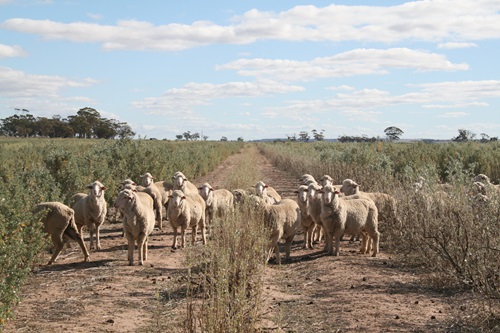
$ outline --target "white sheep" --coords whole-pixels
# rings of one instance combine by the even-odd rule
[[[83,226],[88,228],[90,235],[90,249],[94,249],[94,231],[96,235],[96,248],[101,250],[100,239],[100,227],[105,221],[107,213],[107,206],[104,195],[106,188],[103,184],[98,181],[95,181],[86,187],[90,190],[90,194],[79,200],[72,207],[75,212],[75,222],[81,235]]]
[[[205,183],[198,188],[200,196],[205,200],[206,206],[206,217],[207,223],[210,227],[212,225],[214,216],[220,217],[226,216],[233,210],[234,206],[234,200],[233,193],[226,189],[220,189],[214,190],[209,183]]]
[[[309,211],[308,186],[304,185],[300,185],[298,189],[294,192],[297,194],[297,202],[300,209],[301,215],[301,224],[303,229],[304,237],[304,243],[303,248],[308,248],[313,249],[313,237],[314,229],[316,228],[316,224],[311,216],[310,217]]]
[[[299,179],[300,185],[306,185],[306,186],[310,184],[311,183],[317,183],[317,182],[313,176],[309,174],[303,174]]]
[[[265,200],[257,196],[253,196],[263,211],[264,213],[264,222],[266,226],[270,231],[270,239],[267,250],[267,257],[266,262],[269,261],[273,248],[277,263],[281,265],[281,260],[278,243],[280,239],[285,239],[285,260],[288,261],[290,257],[291,246],[297,230],[301,225],[301,216],[300,209],[296,201],[289,199],[284,199],[276,204],[270,204]]]
[[[370,243],[368,235],[373,242],[373,258],[379,253],[379,234],[378,230],[377,209],[373,201],[362,198],[356,199],[347,199],[339,197],[339,192],[333,187],[328,185],[322,188],[322,210],[321,217],[326,234],[327,254],[333,254],[333,238],[335,238],[335,255],[339,256],[341,236],[346,232],[350,234],[356,234],[361,233],[362,237],[362,243],[360,253],[368,253]]]
[[[85,262],[89,261],[89,254],[83,240],[82,236],[78,231],[75,223],[74,214],[74,210],[64,204],[57,202],[43,202],[36,205],[33,211],[36,214],[46,210],[45,214],[40,218],[44,225],[44,230],[51,238],[54,248],[53,254],[48,263],[49,265],[55,262],[65,243],[70,239],[75,240],[79,245],[83,253]]]
[[[397,207],[396,199],[392,196],[385,193],[379,192],[363,192],[359,190],[359,186],[356,182],[351,179],[345,179],[339,191],[346,196],[356,196],[365,197],[371,199],[375,204],[378,210],[378,221],[391,222],[396,221],[397,217]]]
[[[500,194],[500,185],[491,183],[491,181],[489,177],[484,174],[477,174],[479,175],[475,176],[473,180],[476,182],[480,182],[484,184],[484,188],[486,193],[482,194],[487,195]]]
[[[70,203],[69,201],[71,207],[78,201],[83,198],[87,196],[87,194],[85,193],[75,193],[70,199]]]
[[[128,259],[129,265],[133,265],[133,254],[136,242],[137,240],[138,258],[139,265],[143,265],[145,260],[147,260],[147,255],[148,237],[153,232],[155,223],[155,215],[153,209],[153,199],[149,194],[129,189],[125,189],[120,191],[115,201],[114,206],[123,213],[123,225],[125,236],[128,242]]]
[[[312,183],[308,185],[308,213],[314,221],[316,225],[313,238],[315,241],[320,242],[324,234],[323,225],[321,218],[322,196],[320,192],[321,187],[318,183]],[[326,250],[326,243],[325,248]]]
[[[182,172],[178,171],[179,172],[176,172],[172,178],[173,180],[173,190],[180,190],[186,194],[187,195],[198,194],[198,188],[192,183],[188,180]]]
[[[194,195],[186,195],[182,190],[174,190],[171,195],[168,205],[167,214],[171,225],[174,231],[174,238],[172,248],[177,250],[177,244],[178,228],[181,227],[181,247],[185,248],[185,231],[188,227],[192,229],[192,244],[195,244],[198,227],[201,229],[202,237],[202,241],[204,245],[206,244],[205,217],[206,204],[202,197],[198,194]]]
[[[265,183],[261,181],[260,181],[256,183],[255,188],[256,195],[261,198],[267,201],[268,203],[273,204],[277,203],[281,201],[281,196],[277,193],[275,189],[269,186]]]
[[[156,215],[156,219],[158,227],[161,231],[163,228],[162,224],[163,216],[163,210],[164,204],[169,200],[164,198],[169,194],[164,193],[163,186],[160,188],[154,181],[154,177],[148,172],[140,176],[143,188],[145,189],[141,191],[149,194],[153,198],[154,208]]]
[[[342,185],[338,184],[333,184],[333,179],[331,176],[327,175],[323,175],[320,179],[320,180],[319,184],[323,187],[327,185],[330,185],[336,188],[336,189],[340,189]]]

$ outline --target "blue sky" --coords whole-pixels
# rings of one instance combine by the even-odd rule
[[[83,107],[93,107],[104,117],[127,122],[139,136],[172,139],[186,131],[202,133],[211,140],[243,138],[249,140],[268,138],[284,138],[302,131],[323,130],[327,139],[347,135],[383,136],[385,127],[396,126],[404,131],[402,138],[451,139],[461,127],[479,135],[500,136],[500,0],[446,1],[257,1],[58,1],[0,0],[0,119],[13,115],[16,108],[28,109],[35,117],[70,116]]]

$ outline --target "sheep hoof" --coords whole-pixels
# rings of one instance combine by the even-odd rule
[[[173,251],[174,250],[177,250],[177,246],[172,246]]]

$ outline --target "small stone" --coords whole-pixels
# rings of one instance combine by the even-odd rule
[[[116,322],[112,319],[108,319],[106,322],[106,323],[113,324]]]
[[[435,319],[437,318],[433,315],[432,317],[431,315],[431,319]]]
[[[396,314],[395,319],[400,319],[399,315],[397,315]]]
[[[363,276],[362,281],[367,281],[367,279],[368,278],[364,277]]]
[[[352,286],[349,288],[354,289],[355,288],[354,285],[350,285]]]
[[[461,305],[460,308],[460,310],[465,311],[466,310],[466,306],[465,305]]]
[[[417,302],[416,300],[414,304],[419,304],[419,303],[418,299]]]
[[[314,301],[311,301],[307,304],[311,305],[314,304]]]
[[[316,281],[321,282],[322,280],[320,278],[316,278]]]

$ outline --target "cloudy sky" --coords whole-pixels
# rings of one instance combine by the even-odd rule
[[[0,0],[0,119],[13,115],[16,108],[28,109],[35,117],[70,116],[83,107],[93,107],[104,117],[127,122],[142,138],[175,139],[175,135],[188,131],[201,133],[213,141],[225,136],[231,140],[242,137],[246,140],[266,138],[282,138],[302,131],[323,130],[326,138],[336,138],[342,135],[384,136],[384,128],[395,125],[404,131],[402,138],[449,139],[457,135],[459,128],[500,137],[500,0],[375,1],[365,0],[345,1],[205,1],[51,0]]]

